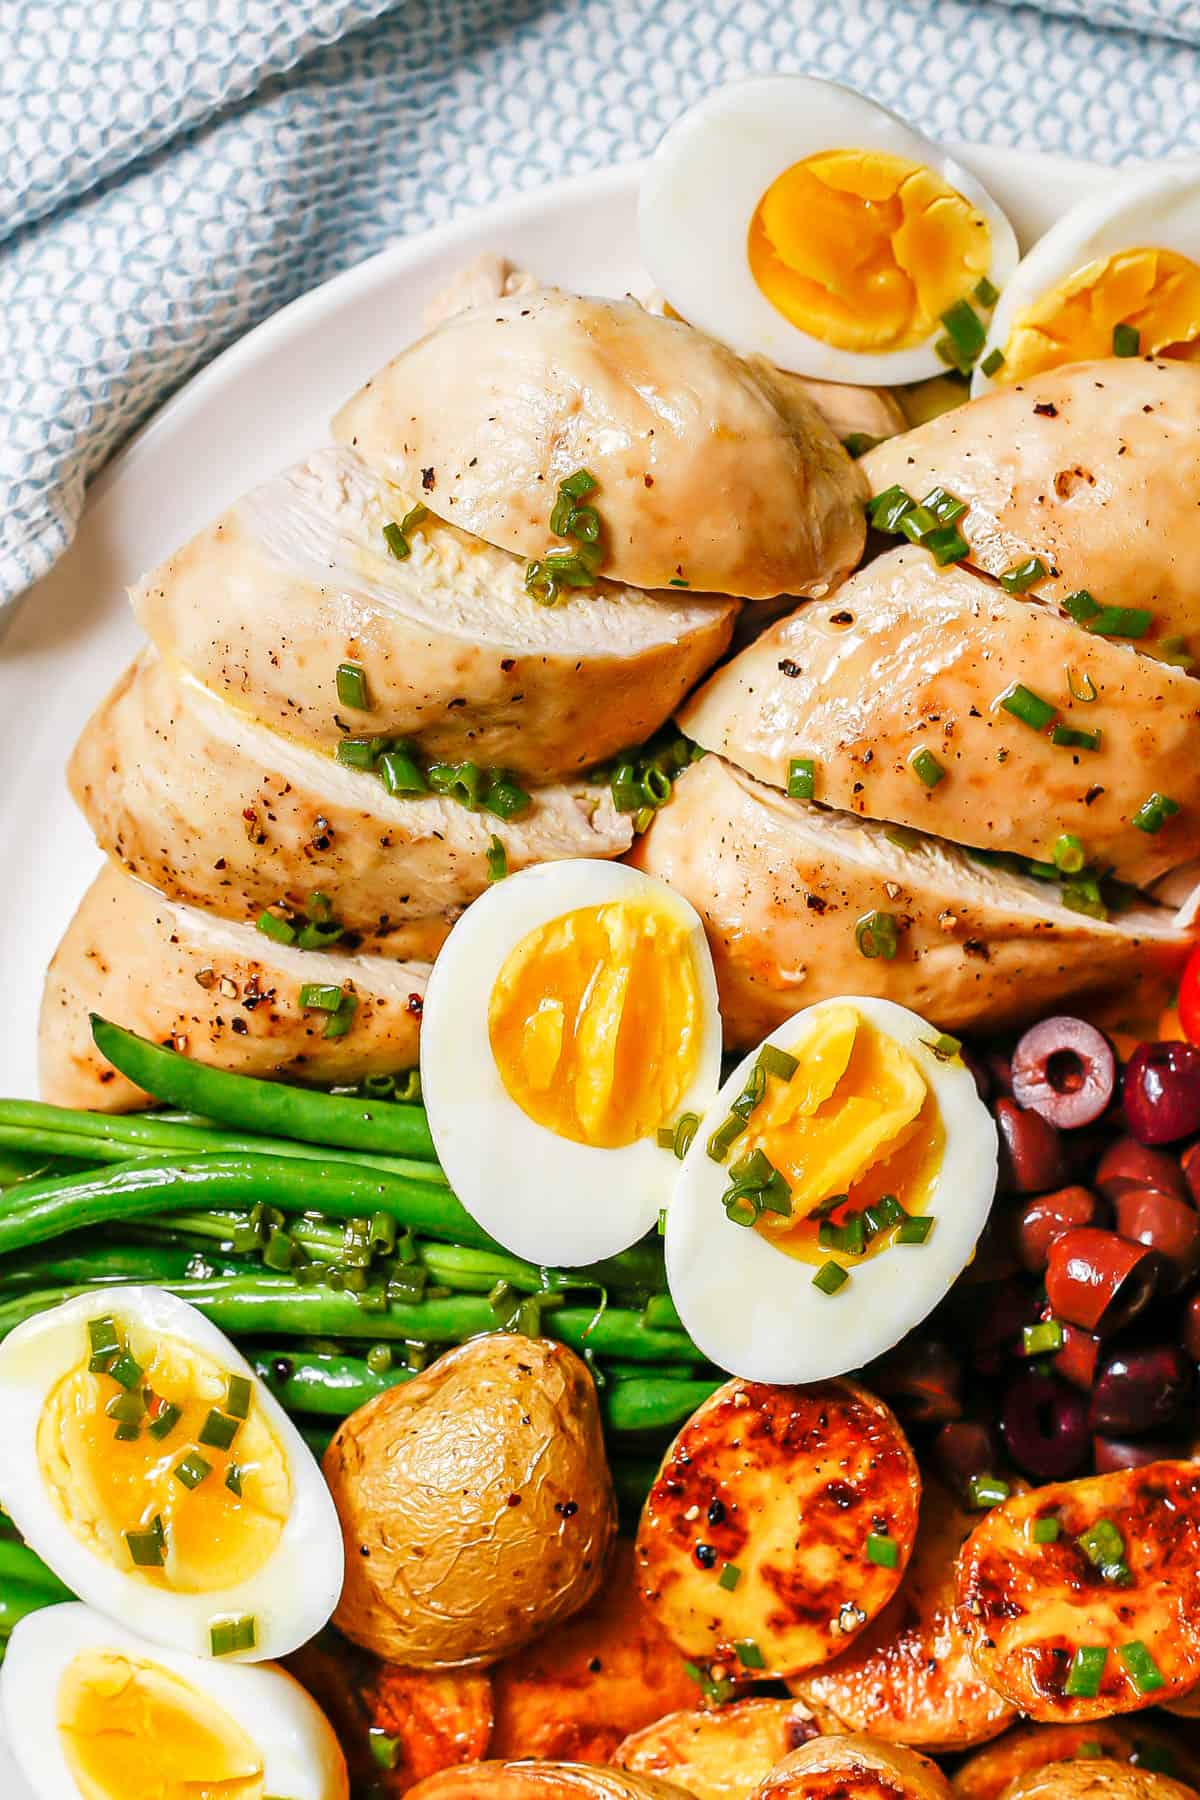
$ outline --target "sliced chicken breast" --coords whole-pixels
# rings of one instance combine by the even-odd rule
[[[170,1042],[196,1060],[245,1074],[333,1083],[356,1081],[372,1073],[396,1072],[416,1065],[419,1023],[428,964],[399,962],[372,956],[303,951],[275,944],[252,927],[223,921],[196,909],[173,905],[109,863],[88,889],[51,962],[44,987],[39,1036],[40,1084],[43,1099],[65,1106],[119,1113],[145,1104],[148,1097],[110,1067],[93,1045],[88,1016],[94,1012],[158,1042]],[[325,1037],[329,1014],[301,1006],[300,989],[307,984],[333,984],[358,997],[352,1021],[344,1036]]]
[[[140,584],[131,596],[138,619],[162,654],[269,726],[328,750],[349,734],[415,737],[431,757],[505,765],[539,782],[573,773],[651,735],[728,644],[737,607],[729,601],[676,593],[656,598],[606,582],[548,608],[526,595],[521,561],[431,517],[410,531],[411,554],[399,561],[389,550],[383,528],[402,519],[421,492],[390,490],[351,451],[326,449],[253,490]],[[365,670],[369,710],[347,709],[336,694],[337,667],[345,659]]]
[[[965,851],[928,837],[902,846],[881,825],[786,797],[711,754],[687,769],[629,859],[683,893],[704,919],[714,956],[727,1044],[748,1048],[804,1005],[842,994],[881,996],[911,1007],[944,1029],[999,1028],[1041,1015],[1074,996],[1119,985],[1182,959],[1192,941],[1162,909],[1144,905],[1103,922],[1064,908],[1049,885],[974,861]],[[871,914],[886,914],[893,924],[876,922],[872,957],[859,948],[858,925]],[[895,956],[885,955],[890,929],[896,934]]]
[[[427,958],[436,951],[457,914],[489,885],[488,856],[494,839],[502,846],[509,873],[533,863],[575,857],[616,858],[631,846],[632,819],[615,811],[608,788],[584,783],[533,789],[529,811],[509,822],[439,796],[391,797],[379,779],[262,727],[185,675],[176,677],[154,652],[144,652],[93,715],[73,753],[68,773],[72,791],[103,849],[170,900],[205,907],[229,919],[254,922],[263,909],[280,903],[299,914],[314,890],[328,895],[334,917],[366,948],[391,956]]]
[[[1198,633],[1200,612],[1194,568],[1200,488],[1200,364],[1133,358],[1067,365],[1011,386],[1000,387],[870,452],[861,464],[875,494],[897,484],[918,500],[939,484],[970,505],[959,525],[978,567],[997,576],[1031,557],[1039,557],[1049,572],[1034,591],[1058,601],[1078,590],[1089,590],[1100,604],[1149,609],[1154,619],[1143,645],[1152,648],[1165,637]]]
[[[786,789],[792,759],[813,761],[816,799],[849,812],[909,825],[959,843],[1050,861],[1060,833],[1079,836],[1089,859],[1141,885],[1200,852],[1200,682],[1121,643],[1086,632],[1051,608],[1007,595],[996,583],[960,566],[939,569],[927,551],[906,544],[855,573],[831,601],[806,603],[716,672],[677,715],[686,734],[766,782]],[[1019,683],[1053,706],[1064,729],[1098,735],[1097,749],[1061,744],[1013,716],[1000,702]],[[1157,791],[1181,808],[1152,834],[1133,824],[1141,806]]]
[[[907,422],[903,409],[894,394],[886,389],[865,387],[804,377],[780,371],[778,379],[794,382],[810,399],[843,443],[860,436],[881,441],[905,431]]]
[[[333,433],[404,490],[418,489],[432,511],[480,537],[531,560],[557,544],[548,526],[559,482],[585,467],[599,484],[589,499],[602,519],[605,575],[649,589],[684,580],[693,590],[753,597],[826,591],[857,563],[864,543],[863,482],[831,428],[801,388],[760,360],[747,360],[681,322],[652,314],[635,302],[582,298],[547,289],[458,313],[392,361],[337,414]]]

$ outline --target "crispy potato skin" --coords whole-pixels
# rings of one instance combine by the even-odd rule
[[[1048,1722],[1101,1718],[1164,1703],[1200,1681],[1200,1574],[1194,1553],[1200,1512],[1200,1465],[1165,1460],[1130,1471],[1045,1486],[993,1508],[962,1547],[957,1574],[957,1604],[980,1675],[1030,1717]],[[1077,1544],[1077,1536],[1102,1517],[1115,1521],[1123,1533],[1132,1583],[1126,1587],[1105,1582]],[[1064,1689],[1070,1660],[1080,1645],[1105,1646],[1110,1652],[1096,1699],[1066,1696]],[[1139,1695],[1114,1651],[1132,1640],[1144,1641],[1164,1678],[1164,1687]],[[1056,1515],[1061,1531],[1053,1544],[1034,1544],[1029,1534],[1033,1519]]]
[[[1072,1725],[1022,1724],[974,1754],[956,1770],[950,1781],[958,1800],[999,1800],[1006,1789],[1024,1776],[1049,1764],[1066,1762],[1078,1756],[1081,1746],[1099,1746],[1107,1760],[1126,1763],[1148,1748],[1169,1752],[1179,1775],[1194,1783],[1200,1775],[1200,1762],[1177,1737],[1146,1720],[1110,1719]]]
[[[1004,1791],[1001,1800],[1195,1800],[1195,1790],[1169,1777],[1107,1759],[1085,1759],[1049,1765],[1015,1780]]]
[[[786,1757],[755,1790],[751,1800],[951,1800],[952,1792],[940,1770],[924,1756],[903,1746],[886,1744],[867,1735],[819,1737]]]
[[[592,1378],[579,1358],[559,1344],[493,1333],[446,1354],[413,1382],[378,1395],[341,1424],[322,1464],[342,1522],[349,1570],[334,1622],[353,1641],[391,1660],[427,1669],[492,1663],[578,1610],[596,1592],[615,1530],[615,1505]]]
[[[1013,1709],[979,1677],[970,1658],[965,1632],[955,1613],[954,1561],[976,1520],[958,1506],[944,1485],[926,1480],[922,1493],[919,1522],[912,1558],[899,1593],[850,1649],[830,1664],[793,1682],[793,1689],[820,1714],[833,1717],[845,1731],[870,1733],[885,1740],[940,1751],[962,1750],[996,1736],[1013,1718]]]
[[[848,1381],[834,1381],[789,1389],[733,1379],[701,1406],[669,1447],[644,1509],[636,1544],[641,1589],[674,1643],[688,1655],[739,1670],[737,1642],[752,1641],[766,1659],[762,1677],[791,1675],[834,1658],[886,1605],[899,1586],[916,1534],[920,1476],[909,1445],[892,1413],[881,1401]],[[866,1559],[866,1537],[886,1528],[900,1548],[897,1569],[884,1569]],[[742,1571],[733,1591],[718,1585],[726,1562]]]
[[[412,1800],[688,1800],[684,1789],[653,1778],[584,1764],[489,1761],[435,1775],[412,1790]]]
[[[612,1755],[614,1764],[637,1773],[663,1777],[683,1787],[696,1800],[745,1800],[778,1762],[820,1732],[815,1720],[799,1700],[747,1699],[712,1710],[695,1710],[672,1713],[627,1738]]]
[[[692,1706],[697,1696],[696,1684],[684,1673],[683,1662],[637,1589],[632,1540],[619,1539],[600,1591],[582,1611],[498,1664],[492,1672],[495,1697],[495,1726],[490,1745],[492,1756],[503,1759],[530,1757],[588,1763],[606,1763],[623,1738],[675,1708]]]

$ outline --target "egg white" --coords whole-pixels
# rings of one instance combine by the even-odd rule
[[[1018,316],[1090,262],[1105,259],[1120,251],[1145,248],[1171,250],[1200,264],[1200,165],[1159,168],[1149,173],[1125,178],[1115,173],[1103,193],[1068,210],[1019,262],[997,305],[989,327],[988,340],[972,378],[972,395],[1003,384],[984,376],[981,364],[994,349],[1003,350]]]
[[[328,1621],[340,1596],[344,1573],[343,1543],[337,1513],[319,1467],[296,1428],[238,1350],[205,1316],[180,1298],[158,1288],[132,1285],[88,1291],[23,1323],[0,1344],[0,1415],[5,1421],[5,1450],[0,1462],[0,1502],[32,1549],[77,1596],[150,1640],[200,1656],[210,1655],[210,1623],[214,1617],[254,1615],[257,1629],[256,1647],[220,1660],[252,1662],[285,1655],[307,1641]],[[200,1594],[175,1592],[150,1584],[132,1568],[122,1569],[89,1549],[62,1516],[40,1469],[36,1441],[39,1422],[53,1389],[88,1356],[87,1321],[108,1315],[133,1321],[152,1334],[181,1340],[253,1383],[255,1402],[286,1457],[292,1485],[291,1507],[275,1549],[263,1565],[241,1582]]]
[[[454,927],[434,965],[424,1000],[421,1035],[422,1091],[434,1144],[451,1187],[475,1220],[507,1250],[536,1263],[577,1266],[601,1260],[630,1246],[654,1226],[679,1164],[651,1138],[614,1148],[593,1147],[561,1137],[526,1115],[506,1090],[491,1050],[487,1015],[492,988],[508,955],[530,931],[571,911],[640,898],[685,924],[700,995],[701,1027],[695,1071],[678,1111],[705,1111],[720,1079],[721,1030],[715,976],[701,921],[692,907],[665,884],[626,865],[586,859],[535,866],[499,882],[471,906]]]
[[[69,1602],[26,1616],[14,1629],[0,1676],[0,1707],[9,1748],[38,1800],[78,1800],[79,1791],[64,1754],[58,1729],[57,1706],[59,1684],[66,1668],[80,1653],[109,1651],[157,1665],[204,1695],[231,1718],[255,1744],[264,1761],[264,1793],[294,1800],[343,1800],[349,1791],[345,1761],[332,1729],[315,1702],[293,1678],[273,1665],[237,1668],[157,1647],[87,1606]],[[7,1784],[2,1788],[6,1800],[21,1800],[23,1788],[11,1795]]]
[[[776,178],[795,163],[823,150],[859,148],[888,152],[933,169],[986,217],[991,231],[990,281],[1001,289],[1018,261],[1017,241],[1008,219],[981,183],[945,151],[888,110],[847,87],[809,76],[784,75],[753,79],[721,87],[690,110],[665,134],[643,177],[639,205],[640,253],[656,285],[682,317],[745,355],[758,353],[778,366],[811,377],[859,385],[903,384],[946,372],[932,345],[943,332],[939,324],[926,343],[891,352],[861,353],[832,346],[791,324],[758,288],[747,255],[748,228],[760,200]]]
[[[932,1311],[970,1261],[994,1199],[998,1155],[996,1126],[961,1061],[939,1061],[927,1047],[939,1032],[911,1010],[879,998],[849,997],[823,1001],[796,1014],[763,1041],[791,1053],[828,1007],[848,1005],[903,1048],[917,1064],[936,1098],[945,1132],[944,1158],[927,1208],[937,1221],[924,1245],[894,1246],[853,1266],[849,1284],[830,1297],[811,1285],[816,1268],[775,1248],[757,1232],[728,1222],[720,1198],[729,1181],[728,1165],[715,1163],[706,1153],[707,1136],[725,1119],[759,1053],[756,1048],[732,1072],[700,1127],[682,1167],[668,1213],[665,1244],[668,1286],[684,1327],[705,1356],[721,1368],[746,1379],[785,1384],[813,1382],[858,1369],[897,1343]]]

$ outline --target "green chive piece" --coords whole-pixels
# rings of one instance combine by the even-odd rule
[[[501,840],[493,833],[486,854],[487,879],[490,885],[505,878],[508,873],[507,851]]]
[[[246,1652],[255,1648],[257,1640],[256,1621],[252,1615],[227,1615],[211,1619],[210,1624],[210,1649],[214,1657]]]
[[[1081,877],[1063,881],[1060,892],[1061,902],[1068,910],[1103,921],[1109,917],[1108,908],[1101,893],[1098,881],[1093,877]]]
[[[1156,792],[1150,795],[1134,815],[1132,823],[1140,830],[1151,835],[1155,834],[1160,830],[1167,819],[1177,814],[1180,810],[1179,802]]]
[[[153,1568],[165,1566],[165,1534],[161,1518],[157,1514],[149,1528],[124,1532],[124,1535],[133,1565],[142,1568]]]
[[[1112,352],[1115,357],[1125,358],[1138,356],[1141,346],[1140,330],[1125,323],[1119,322],[1113,327],[1112,338]]]
[[[815,776],[815,761],[810,758],[792,758],[788,764],[787,792],[790,797],[806,800],[812,800],[814,796]]]
[[[912,1215],[905,1219],[898,1227],[895,1238],[896,1244],[923,1244],[928,1238],[933,1228],[934,1220],[932,1216],[924,1215]]]
[[[375,740],[347,738],[338,742],[336,760],[344,766],[368,770],[375,768],[378,753]]]
[[[923,499],[921,504],[934,518],[940,525],[953,525],[968,511],[968,504],[940,485],[930,491]]]
[[[739,1661],[743,1667],[756,1670],[760,1670],[766,1668],[766,1660],[757,1643],[752,1640],[743,1640],[734,1642],[734,1648]]]
[[[731,1563],[725,1563],[718,1578],[718,1586],[724,1590],[731,1592],[736,1589],[741,1578],[741,1571],[739,1567]]]
[[[1043,732],[1057,716],[1057,709],[1023,684],[1015,682],[998,697],[997,704],[1011,715],[1037,732]]]
[[[422,794],[429,792],[429,785],[417,762],[411,752],[398,746],[380,755],[377,766],[378,773],[386,791],[393,796],[414,793]]]
[[[1108,1654],[1107,1648],[1098,1646],[1083,1646],[1078,1648],[1071,1662],[1064,1688],[1065,1696],[1073,1698],[1095,1698],[1099,1693]]]
[[[983,1510],[1002,1503],[1009,1497],[1010,1488],[1007,1482],[989,1473],[972,1475],[968,1484],[968,1498],[971,1506],[977,1510]]]
[[[144,1373],[144,1369],[127,1349],[123,1349],[109,1366],[107,1372],[123,1389],[130,1390],[141,1384]]]
[[[332,984],[309,983],[302,986],[300,990],[300,1006],[307,1010],[318,1010],[331,1013],[336,1012],[342,1001],[343,991],[340,986]]]
[[[939,566],[945,566],[962,560],[969,555],[969,545],[960,532],[954,526],[945,526],[928,533],[923,540],[923,547],[933,555],[935,562]]]
[[[812,1285],[828,1296],[834,1295],[850,1281],[850,1273],[837,1262],[830,1259],[820,1267],[812,1279]]]
[[[1058,1352],[1062,1348],[1064,1340],[1063,1326],[1059,1320],[1051,1319],[1023,1327],[1023,1353],[1029,1357]]]
[[[678,588],[686,589],[690,587],[690,583],[687,579],[679,577],[673,577],[669,579],[668,585]]]
[[[894,916],[884,911],[874,910],[865,915],[857,921],[855,928],[855,942],[860,954],[869,959],[894,960],[898,951],[898,927]]]
[[[658,1147],[674,1153],[675,1133],[674,1129],[670,1127],[659,1127],[656,1133],[656,1142]]]
[[[256,919],[256,929],[273,942],[286,945],[295,944],[297,937],[296,927],[288,920],[265,909]]]
[[[241,1497],[243,1492],[243,1471],[237,1463],[230,1463],[227,1467],[224,1480],[225,1487],[237,1497]]]
[[[162,1404],[148,1424],[148,1429],[152,1437],[160,1441],[165,1440],[181,1419],[181,1408],[170,1402]]]
[[[252,1385],[249,1378],[239,1375],[230,1375],[227,1380],[227,1393],[224,1411],[232,1418],[243,1421],[248,1417],[252,1394]]]
[[[968,367],[976,361],[983,349],[986,339],[986,330],[978,315],[967,300],[958,300],[941,315],[941,321],[962,362],[966,363]]]
[[[1042,560],[1036,556],[1031,556],[1011,568],[999,577],[1000,585],[1005,592],[1013,595],[1025,593],[1037,583],[1046,578],[1048,571]]]
[[[1031,1537],[1033,1542],[1039,1544],[1049,1544],[1057,1541],[1061,1532],[1061,1525],[1059,1520],[1051,1515],[1033,1520],[1031,1528]]]
[[[339,704],[360,711],[370,711],[366,673],[362,665],[344,660],[336,668],[336,688]]]
[[[998,348],[994,348],[982,361],[980,365],[983,374],[989,379],[993,377],[1004,364],[1006,360],[1002,351]]]
[[[765,1071],[768,1076],[775,1076],[784,1081],[790,1080],[799,1066],[798,1059],[774,1045],[768,1043],[763,1046],[758,1055],[757,1065]]]
[[[560,590],[558,582],[542,560],[536,559],[529,562],[525,570],[524,583],[524,590],[537,604],[548,607],[557,604]]]
[[[1077,835],[1070,833],[1061,833],[1056,841],[1052,853],[1052,860],[1057,871],[1068,874],[1078,874],[1086,867],[1087,856],[1084,844]]]
[[[1055,746],[1085,749],[1091,751],[1099,750],[1102,738],[1101,730],[1087,731],[1071,727],[1061,723],[1056,723],[1050,732],[1050,740]]]
[[[700,1115],[694,1112],[684,1112],[679,1118],[672,1134],[672,1149],[677,1159],[682,1161],[687,1155],[701,1122]]]
[[[212,1471],[212,1465],[196,1452],[190,1452],[174,1467],[173,1476],[186,1488],[193,1491]]]
[[[980,279],[973,290],[974,297],[981,307],[990,310],[995,306],[999,298],[999,291],[985,275]]]
[[[732,1145],[745,1129],[745,1120],[732,1111],[718,1128],[710,1134],[707,1146],[707,1154],[711,1160],[721,1163],[725,1161]]]
[[[373,1760],[378,1767],[387,1770],[394,1770],[398,1767],[402,1746],[401,1740],[385,1732],[382,1728],[373,1726],[368,1728],[368,1742]]]
[[[138,1440],[140,1436],[140,1427],[133,1423],[120,1423],[114,1433],[114,1440],[118,1442],[133,1442]]]
[[[107,1417],[117,1423],[127,1425],[140,1425],[146,1415],[147,1405],[143,1390],[135,1389],[118,1393],[106,1404],[105,1411]]]
[[[118,1354],[122,1346],[122,1339],[112,1316],[106,1315],[92,1319],[88,1323],[89,1344],[92,1356],[110,1359]]]
[[[926,788],[933,789],[945,778],[947,770],[927,747],[922,747],[909,754],[908,761],[910,767]]]
[[[428,517],[428,509],[423,503],[418,502],[404,515],[400,523],[400,529],[406,538],[410,536],[412,531]]]
[[[945,1063],[952,1061],[961,1055],[962,1047],[961,1040],[942,1032],[935,1040],[922,1040],[925,1047],[931,1051],[937,1061]]]
[[[877,530],[892,534],[898,529],[900,520],[913,504],[911,496],[901,487],[893,485],[876,496],[868,503],[867,509],[869,521]]]
[[[879,444],[883,440],[879,438],[863,432],[853,432],[842,439],[843,446],[852,460],[857,460]]]
[[[585,468],[579,468],[559,484],[560,491],[572,499],[582,499],[595,490],[598,485],[597,479]]]
[[[1123,637],[1134,640],[1144,637],[1150,629],[1154,615],[1147,609],[1110,606],[1099,609],[1088,627],[1094,635],[1109,637]]]
[[[896,1541],[887,1536],[872,1532],[867,1539],[866,1548],[867,1558],[871,1563],[883,1568],[895,1569],[899,1562],[899,1547]]]
[[[866,1227],[872,1238],[900,1223],[907,1216],[896,1196],[885,1194],[865,1209],[864,1216]]]
[[[214,1407],[209,1413],[198,1435],[198,1443],[204,1446],[227,1450],[231,1447],[239,1429],[240,1421],[223,1413]]]
[[[918,503],[908,508],[899,523],[900,533],[908,538],[910,542],[919,545],[923,543],[928,535],[939,527],[936,517],[922,504]]]
[[[406,560],[411,554],[411,547],[399,524],[393,521],[383,525],[383,535],[390,554],[398,560]]]
[[[895,847],[906,852],[915,849],[921,841],[921,835],[916,831],[907,827],[890,824],[884,827],[884,837]]]
[[[1078,590],[1061,601],[1062,608],[1073,621],[1080,624],[1085,624],[1099,615],[1102,609],[1088,590]]]
[[[1125,1563],[1126,1546],[1122,1532],[1112,1520],[1102,1516],[1076,1538],[1076,1542],[1091,1564],[1099,1570],[1103,1578],[1125,1586],[1131,1578]]]
[[[731,1111],[743,1119],[747,1120],[765,1096],[767,1081],[766,1070],[757,1063],[749,1070],[743,1090],[732,1103]]]

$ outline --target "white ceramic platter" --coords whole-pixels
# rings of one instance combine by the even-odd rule
[[[580,291],[618,294],[645,286],[636,249],[637,166],[626,166],[549,187],[539,194],[518,197],[396,246],[292,303],[225,352],[167,404],[94,483],[76,543],[57,568],[22,601],[0,636],[0,840],[0,973],[5,1027],[0,1035],[0,1094],[36,1093],[36,1022],[43,973],[54,947],[100,858],[64,787],[64,761],[86,717],[138,644],[124,589],[245,489],[325,439],[333,410],[373,371],[420,331],[424,305],[441,284],[482,250],[499,250],[542,277]],[[1025,247],[1073,203],[1099,191],[1112,172],[1063,158],[959,146],[955,154],[980,177],[1008,213]]]

